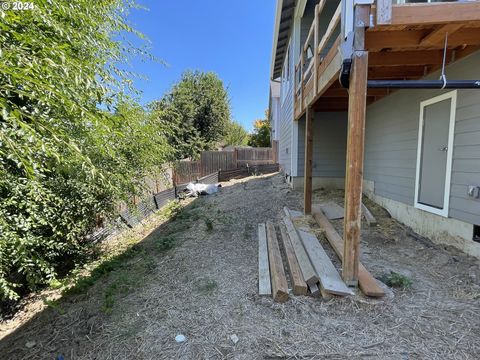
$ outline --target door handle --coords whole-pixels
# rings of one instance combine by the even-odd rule
[[[446,147],[442,147],[437,150],[446,152],[448,151],[448,147],[444,146]]]

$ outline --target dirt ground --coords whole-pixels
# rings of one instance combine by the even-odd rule
[[[456,250],[433,244],[390,218],[384,210],[365,201],[380,224],[376,227],[364,227],[362,238],[362,262],[376,278],[393,271],[412,277],[412,287],[406,290],[392,289],[382,301],[371,301],[360,296],[327,300],[309,297],[292,297],[284,304],[274,303],[271,298],[257,296],[257,223],[269,220],[280,222],[283,206],[300,210],[302,194],[291,190],[279,174],[235,180],[225,183],[219,194],[193,200],[175,222],[160,225],[141,242],[142,249],[118,269],[104,276],[83,293],[65,296],[29,319],[24,313],[1,325],[0,359],[54,359],[61,354],[64,359],[400,359],[478,359],[480,352],[480,270],[479,261]],[[329,199],[342,205],[342,191],[315,191],[315,203]],[[320,240],[333,258],[333,253],[317,227]],[[182,333],[186,338],[185,342],[177,344],[174,337]],[[333,223],[341,231],[341,219]]]

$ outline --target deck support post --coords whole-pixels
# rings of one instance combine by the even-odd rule
[[[306,110],[305,133],[305,154],[304,177],[304,214],[311,214],[312,204],[312,166],[313,144],[313,110],[311,106],[307,106]]]
[[[352,69],[350,76],[348,112],[348,125],[347,146],[345,188],[344,240],[344,251],[342,277],[348,286],[358,286],[358,276],[361,224],[362,185],[363,177],[364,144],[368,63],[368,52],[364,50],[364,36],[370,9],[370,6],[356,6],[355,11],[354,30],[355,34],[353,54]]]

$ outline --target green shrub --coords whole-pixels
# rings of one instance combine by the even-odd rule
[[[156,117],[127,98],[126,93],[136,93],[131,84],[132,73],[122,70],[119,65],[133,54],[145,53],[144,49],[135,49],[121,40],[128,33],[140,35],[128,26],[126,19],[127,13],[134,4],[129,0],[92,1],[88,0],[37,1],[33,11],[0,11],[0,302],[11,301],[62,276],[89,256],[91,245],[86,236],[98,225],[98,219],[107,219],[115,214],[115,204],[134,194],[143,194],[142,179],[153,173],[158,173],[160,166],[170,159],[171,150],[166,137],[169,131]]]
[[[381,281],[385,283],[387,286],[397,288],[407,289],[411,287],[413,283],[412,279],[404,275],[391,271],[390,273],[383,276],[382,275]]]

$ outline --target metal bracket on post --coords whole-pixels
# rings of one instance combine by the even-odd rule
[[[348,89],[352,62],[353,52],[354,33],[352,30],[347,36],[345,40],[340,44],[339,49],[342,60],[342,64],[339,77],[339,81],[341,86]]]

